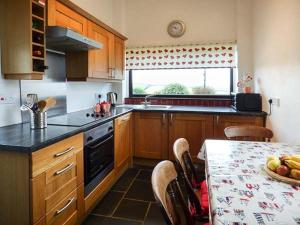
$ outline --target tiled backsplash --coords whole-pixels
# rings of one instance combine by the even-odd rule
[[[195,106],[200,106],[219,107],[230,107],[232,103],[233,102],[229,99],[191,99],[193,98],[188,99],[180,98],[182,99],[176,98],[149,98],[152,104],[163,105],[176,105]],[[144,98],[136,97],[134,98],[125,98],[124,102],[126,103],[124,104],[142,104],[140,103],[144,101]]]

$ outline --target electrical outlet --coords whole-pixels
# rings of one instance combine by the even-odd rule
[[[0,94],[0,104],[14,104],[16,101],[14,97],[13,96],[3,95]]]
[[[274,105],[278,107],[280,107],[280,99],[278,98],[270,98],[272,101],[272,105]]]
[[[100,93],[95,93],[95,98],[96,102],[100,102],[102,97],[102,94]]]

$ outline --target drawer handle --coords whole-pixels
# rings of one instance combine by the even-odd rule
[[[75,199],[75,197],[74,197],[70,199],[69,200],[66,205],[62,208],[56,211],[55,215],[59,215],[60,214],[64,211],[72,204]]]
[[[55,172],[54,175],[59,175],[65,172],[73,167],[74,163],[72,163],[70,164],[64,168],[60,170]]]
[[[76,148],[72,146],[72,147],[69,148],[62,152],[55,154],[54,157],[59,157],[73,150],[74,149]]]

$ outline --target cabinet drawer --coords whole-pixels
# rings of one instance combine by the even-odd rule
[[[77,210],[77,189],[76,189],[54,207],[46,216],[46,225],[61,225],[65,223]]]
[[[32,153],[32,161],[31,165],[32,173],[32,177],[34,177],[42,173],[57,164],[61,162],[83,149],[83,134],[79,134],[54,144],[45,148]]]
[[[70,193],[75,190],[77,186],[77,181],[75,176],[72,180],[71,180],[61,188],[54,193],[48,197],[47,197],[45,201],[46,209],[46,213],[50,212],[51,209],[56,205],[64,198]]]

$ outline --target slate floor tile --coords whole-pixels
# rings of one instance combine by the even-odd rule
[[[112,188],[112,190],[118,191],[122,191],[125,192],[128,188],[139,171],[139,169],[131,168],[124,173],[124,174],[116,183]]]
[[[137,201],[133,200],[123,199],[116,210],[113,215],[113,217],[116,217],[130,219],[142,221],[144,220],[149,204],[148,202]]]
[[[124,194],[124,193],[112,191],[110,191],[98,204],[92,212],[92,214],[97,214],[107,216],[112,215],[113,212],[116,207],[122,198]]]
[[[159,204],[153,203],[151,203],[149,211],[145,220],[145,221],[144,225],[164,225],[166,224],[162,214],[161,210],[158,205]]]
[[[142,170],[144,169],[140,170],[140,171],[137,177],[136,178],[136,179],[146,181],[151,182],[152,171],[150,170]]]
[[[103,216],[89,215],[87,219],[86,219],[82,225],[142,225],[142,222],[132,221],[119,219],[115,218],[105,217]]]
[[[153,192],[152,187],[150,182],[139,180],[135,180],[128,191],[125,196],[125,198],[133,199],[147,201],[155,201]]]

